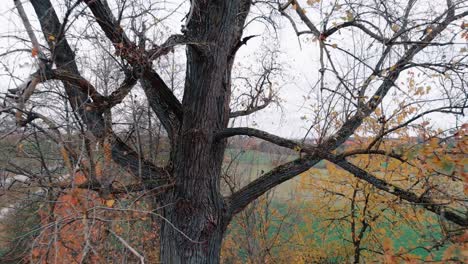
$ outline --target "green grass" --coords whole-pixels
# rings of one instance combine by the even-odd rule
[[[378,224],[379,228],[387,229],[387,235],[392,241],[394,253],[401,249],[405,252],[418,256],[421,259],[425,259],[430,253],[435,261],[441,261],[443,255],[448,246],[447,244],[436,249],[432,249],[430,252],[422,248],[432,246],[431,240],[435,241],[442,238],[442,232],[439,226],[431,226],[430,228],[417,230],[409,225],[403,223],[393,227],[388,221],[383,221]],[[315,216],[313,223],[307,222],[303,218],[288,219],[296,225],[297,229],[308,233],[304,234],[311,245],[308,246],[318,249],[326,249],[335,248],[336,255],[331,255],[330,259],[340,263],[344,260],[343,251],[345,246],[351,251],[352,245],[344,239],[349,241],[351,237],[350,226],[342,222],[338,224],[331,225],[329,228],[325,229],[323,224],[324,219],[319,216]],[[286,214],[290,204],[277,199],[271,204],[274,208],[279,210],[282,215]],[[233,235],[240,234],[238,228],[241,228],[235,222],[230,227],[229,232],[234,232]],[[399,219],[392,212],[386,211],[382,219],[388,218]],[[277,229],[272,227],[267,236],[271,237],[276,233]],[[426,212],[427,220],[433,220],[434,216]],[[426,221],[428,222],[419,223],[418,226],[425,226],[434,221]],[[282,236],[286,236],[290,234],[291,230],[285,229]],[[361,247],[368,247],[370,242],[364,240]],[[305,207],[309,206],[306,202],[302,202],[301,206]],[[245,256],[245,252],[239,252],[239,257]],[[367,231],[365,236],[369,236],[369,231]],[[373,256],[367,256],[372,259]],[[365,260],[370,261],[370,259]]]
[[[443,237],[441,228],[430,223],[437,223],[435,215],[426,211],[424,219],[428,220],[421,222],[414,225],[406,222],[401,217],[394,215],[393,211],[387,210],[380,219],[394,219],[397,221],[403,221],[395,225],[386,220],[379,223],[378,227],[387,230],[387,235],[391,240],[395,251],[402,249],[411,253],[424,259],[431,253],[435,261],[440,261],[444,252],[447,248],[447,245],[434,249],[429,252],[422,247],[431,247],[434,241],[440,240]],[[247,179],[243,182],[249,182],[265,172],[273,168],[273,161],[282,158],[284,163],[294,158],[293,156],[285,157],[281,157],[256,151],[247,151],[240,153],[236,150],[229,150],[227,155],[235,156],[238,163],[236,168],[239,176]],[[322,225],[323,221],[320,216],[316,216],[314,223],[307,223],[304,221],[296,221],[299,230],[313,230],[309,236],[317,248],[325,248],[342,243],[346,243],[344,239],[350,239],[350,229],[349,225],[341,224],[336,224],[331,228],[324,230]],[[313,198],[306,198],[295,194],[302,183],[297,178],[286,182],[275,188],[275,197],[273,206],[281,212],[285,213],[292,200],[300,206],[308,206],[307,203],[313,203]],[[326,232],[326,238],[324,241],[322,234]],[[234,229],[239,227],[233,224]],[[323,170],[325,176],[327,170]],[[307,225],[312,225],[310,229]],[[276,230],[272,229],[272,233]]]

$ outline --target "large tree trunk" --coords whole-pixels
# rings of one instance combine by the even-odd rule
[[[245,7],[238,1],[192,1],[192,16],[187,26],[187,35],[195,44],[187,46],[187,71],[183,102],[183,121],[176,137],[174,149],[173,173],[176,183],[174,190],[164,202],[164,215],[167,220],[162,226],[161,235],[161,259],[163,263],[219,263],[222,237],[230,218],[220,191],[220,176],[226,141],[214,142],[213,132],[227,127],[229,119],[229,100],[231,92],[231,71],[234,55],[239,44],[245,18],[244,11]]]

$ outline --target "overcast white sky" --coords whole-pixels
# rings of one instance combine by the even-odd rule
[[[288,78],[288,82],[284,83],[280,91],[280,96],[283,100],[281,115],[278,108],[274,106],[266,109],[252,117],[237,124],[248,125],[258,124],[256,127],[287,137],[300,137],[304,135],[307,129],[307,122],[300,118],[309,115],[310,111],[304,101],[304,96],[317,94],[318,91],[311,90],[312,85],[318,80],[319,58],[319,52],[318,43],[303,39],[301,46],[289,23],[284,18],[281,23],[282,27],[278,32],[280,43],[271,43],[271,45],[278,45],[282,53],[279,58],[279,62],[285,62],[285,74]],[[13,0],[3,0],[0,9],[0,44],[0,53],[10,50],[16,45],[17,41],[4,36],[11,35],[21,35],[26,37],[24,29],[17,16]],[[24,54],[11,60],[1,62],[12,70],[25,76],[34,69],[34,65],[29,65],[20,69],[19,66],[32,61],[30,56]],[[241,49],[238,60],[253,54],[261,47],[261,38],[254,38],[245,46]],[[0,67],[1,79],[0,91],[5,93],[5,89],[17,86],[10,77],[4,75],[6,71]],[[261,23],[250,25],[245,35],[256,34],[266,34]],[[185,8],[180,11],[169,23],[174,23],[176,29],[180,28],[180,17],[185,14]],[[28,0],[22,2],[33,21],[34,14]],[[448,120],[444,119],[442,127]],[[43,37],[38,32],[37,37]],[[255,60],[250,62],[255,65]],[[37,23],[33,24],[38,28]]]
[[[257,123],[260,128],[286,136],[300,136],[304,134],[304,128],[306,124],[299,117],[306,115],[307,111],[303,109],[303,96],[310,92],[308,81],[316,81],[317,73],[317,66],[310,61],[317,61],[317,43],[308,43],[300,48],[297,39],[290,29],[289,24],[283,23],[287,29],[278,31],[281,41],[281,48],[284,58],[288,58],[288,63],[291,69],[295,69],[295,79],[281,87],[280,96],[284,101],[282,104],[283,108],[281,112],[277,107],[271,107],[242,122],[244,125]],[[19,20],[14,7],[13,0],[3,0],[0,9],[0,35],[4,36],[12,34],[16,36],[19,32],[22,36],[26,37],[24,28]],[[240,54],[245,55],[252,53],[257,49],[261,43],[261,38],[250,40],[247,46],[242,47]],[[0,42],[0,47],[2,52],[10,49],[16,45],[17,41],[10,38],[3,38]],[[10,69],[17,68],[21,65],[31,62],[31,58],[27,56],[22,56],[10,62],[15,65],[9,64]],[[2,84],[0,87],[0,91],[4,92],[8,88],[15,87],[8,76],[1,75]],[[249,34],[264,34],[262,27],[258,24],[249,27]],[[34,64],[21,69],[17,69],[16,73],[21,73],[25,76],[34,70]],[[28,1],[24,1],[24,6],[29,15],[31,13],[31,20],[36,20]],[[0,69],[1,74],[5,74],[4,69]],[[32,21],[34,26],[38,29],[38,25]],[[180,21],[177,17],[172,21]],[[42,37],[38,32],[37,36]]]

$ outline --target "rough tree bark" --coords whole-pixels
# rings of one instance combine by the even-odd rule
[[[163,263],[215,263],[219,261],[222,237],[230,218],[226,205],[220,191],[220,174],[226,144],[225,140],[215,141],[213,132],[227,127],[230,113],[229,104],[231,92],[231,70],[237,46],[241,39],[243,25],[249,6],[241,1],[198,1],[192,7],[193,14],[187,26],[187,36],[196,43],[187,47],[187,73],[182,106],[184,114],[175,146],[174,174],[175,188],[163,204],[171,204],[164,209],[165,215],[170,222],[179,228],[183,235],[167,224],[163,224],[161,236],[162,242],[161,255]],[[189,241],[184,235],[196,241]]]

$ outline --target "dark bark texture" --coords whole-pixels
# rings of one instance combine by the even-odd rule
[[[227,212],[227,206],[220,192],[220,176],[225,147],[225,140],[214,141],[214,132],[226,128],[229,120],[229,101],[231,93],[231,70],[235,49],[241,38],[243,25],[249,6],[241,1],[193,1],[193,15],[188,24],[186,34],[195,42],[187,47],[187,64],[184,94],[182,103],[183,117],[175,144],[175,157],[173,166],[175,186],[171,194],[165,199],[163,204],[167,204],[164,215],[171,224],[163,223],[161,238],[161,255],[163,263],[215,263],[219,261],[222,237],[230,218]],[[174,230],[173,224],[180,230]]]

